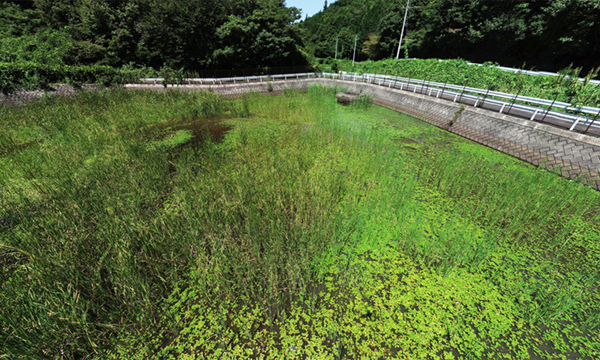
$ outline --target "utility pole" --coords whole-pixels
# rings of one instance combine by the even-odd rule
[[[400,52],[402,40],[406,22],[407,14],[409,7],[410,0],[407,0],[407,4],[406,6],[404,19],[400,37],[399,45],[396,59],[399,59]]]
[[[335,56],[335,60],[337,60],[337,56],[338,44],[339,37],[336,37],[336,47]]]
[[[356,48],[357,38],[357,34],[355,37],[354,51],[353,56],[353,62],[352,66],[354,66],[355,58]]]

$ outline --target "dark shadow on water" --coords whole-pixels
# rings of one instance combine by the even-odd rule
[[[177,119],[151,125],[142,130],[141,135],[144,140],[149,142],[162,140],[179,131],[188,131],[192,136],[190,139],[174,147],[179,148],[186,146],[191,146],[195,147],[199,146],[208,140],[218,142],[222,141],[227,133],[234,127],[226,124],[223,121],[229,118],[224,116],[208,118],[195,117],[184,117]]]
[[[182,130],[188,130],[192,132],[193,137],[186,145],[196,146],[202,143],[209,137],[215,142],[219,142],[223,140],[225,136],[234,126],[224,124],[219,120],[211,119],[208,121],[193,121],[189,124],[176,127],[175,131]]]

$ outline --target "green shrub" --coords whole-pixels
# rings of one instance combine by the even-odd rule
[[[140,75],[140,71],[136,70],[123,70],[107,66],[77,66],[55,65],[46,65],[29,62],[23,62],[21,63],[0,63],[0,91],[7,93],[19,89],[31,90],[38,89],[47,89],[51,84],[62,83],[77,85],[88,83],[100,84],[106,86],[114,84],[120,84],[132,82],[136,82]]]

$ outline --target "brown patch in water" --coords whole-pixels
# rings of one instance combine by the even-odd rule
[[[201,144],[210,137],[214,141],[221,142],[225,136],[234,127],[221,122],[227,117],[215,117],[210,119],[195,117],[183,117],[179,119],[150,125],[142,131],[142,136],[145,140],[154,141],[158,141],[163,139],[170,134],[183,130],[186,130],[192,133],[193,138],[180,146],[194,145],[195,146]]]
[[[219,142],[223,140],[225,136],[234,126],[227,125],[217,120],[216,121],[211,119],[210,121],[194,121],[186,125],[178,126],[174,128],[175,131],[182,130],[188,130],[192,132],[194,138],[187,144],[196,145],[201,143],[209,136],[215,141]]]

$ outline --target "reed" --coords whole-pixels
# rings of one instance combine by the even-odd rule
[[[265,335],[283,342],[292,339],[280,331],[307,318],[323,322],[311,334],[322,338],[339,357],[360,354],[356,329],[325,314],[332,308],[352,319],[397,319],[384,323],[387,336],[408,325],[391,315],[409,311],[397,300],[406,290],[424,308],[420,295],[457,292],[473,299],[455,332],[448,330],[449,339],[459,333],[467,339],[477,328],[479,342],[440,339],[439,352],[451,345],[461,353],[482,351],[509,334],[511,324],[560,324],[562,320],[590,330],[598,329],[597,303],[599,196],[593,190],[442,132],[417,121],[374,106],[367,99],[351,107],[338,107],[334,95],[339,89],[314,86],[304,95],[288,89],[281,98],[253,94],[231,102],[214,93],[112,91],[84,94],[75,100],[55,99],[33,103],[18,109],[1,108],[0,167],[0,264],[0,333],[6,354],[28,358],[113,356],[130,358],[189,353],[201,349],[212,356],[250,349],[264,355],[275,349],[255,346],[252,339]],[[443,327],[453,329],[454,310],[431,305],[446,321]],[[487,310],[497,314],[481,323],[469,322]],[[418,285],[409,290],[395,280],[403,275]],[[412,342],[413,356],[429,350]],[[431,320],[419,314],[412,323],[424,325]],[[521,340],[533,345],[533,335],[526,333]],[[375,310],[370,304],[388,303],[391,313],[382,305]],[[432,333],[414,331],[426,338]]]

